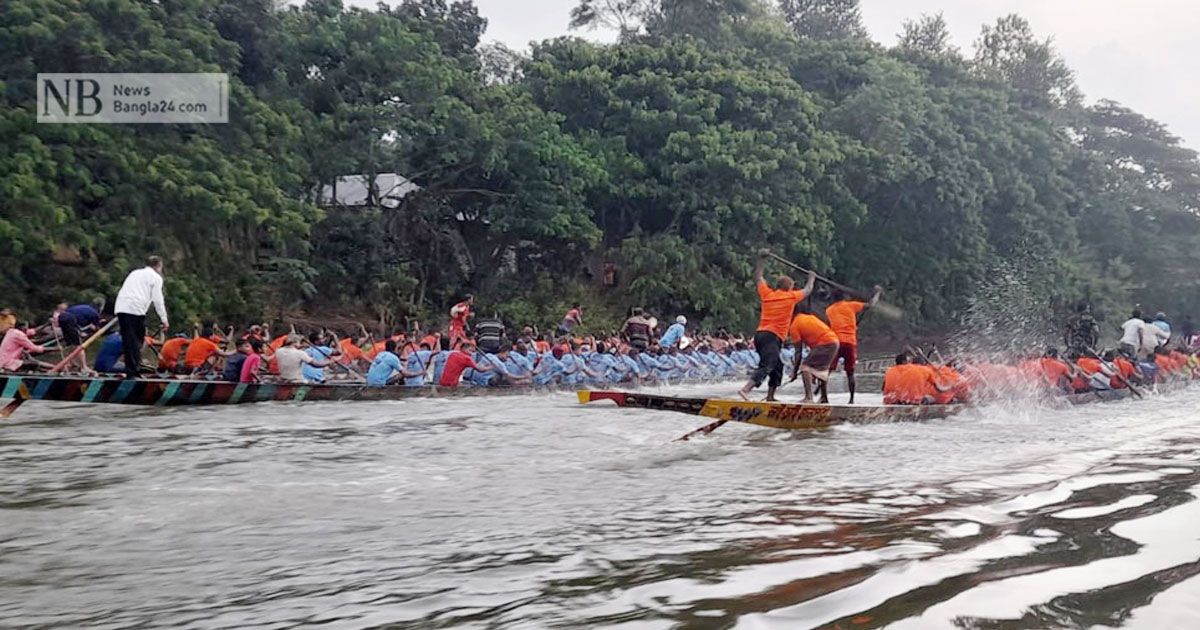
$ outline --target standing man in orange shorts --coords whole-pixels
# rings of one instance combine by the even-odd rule
[[[854,301],[841,291],[835,291],[832,297],[833,301],[826,309],[826,315],[830,326],[838,337],[839,347],[831,369],[836,371],[838,360],[842,361],[847,377],[850,404],[854,404],[856,388],[855,373],[857,358],[857,328],[859,315],[877,304],[882,294],[882,287],[876,286],[872,297],[868,302]]]
[[[821,404],[828,404],[828,386],[829,372],[838,357],[839,343],[837,334],[820,318],[809,313],[802,304],[791,323],[789,329],[789,335],[796,346],[795,362],[792,368],[792,381],[796,379],[798,374],[802,374],[805,393],[804,403],[813,403],[813,381],[816,380],[821,394]],[[807,357],[802,358],[801,345],[808,346],[809,350]]]
[[[761,385],[764,380],[768,380],[768,390],[767,401],[774,402],[776,389],[782,384],[783,364],[780,356],[783,340],[787,335],[795,305],[812,292],[816,278],[815,273],[810,272],[804,290],[795,290],[794,281],[786,275],[777,277],[774,289],[765,282],[763,274],[768,251],[761,250],[755,270],[755,279],[761,303],[760,322],[754,337],[754,347],[759,356],[758,366],[747,383],[738,393],[746,399],[750,392]]]
[[[473,304],[473,295],[468,294],[464,296],[464,300],[456,304],[450,311],[449,335],[451,348],[453,350],[458,342],[466,336],[466,327],[468,319],[471,315],[471,308]]]

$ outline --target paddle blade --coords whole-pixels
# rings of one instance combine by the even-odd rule
[[[883,302],[879,302],[871,309],[880,315],[889,319],[898,320],[902,319],[904,316],[904,312],[898,306]]]
[[[26,398],[15,398],[8,404],[1,409],[0,410],[0,419],[4,419],[9,417],[25,402]]]
[[[706,435],[712,432],[729,421],[726,419],[721,419],[686,434],[675,440],[676,441],[689,441],[692,437],[696,437],[702,435]]]
[[[588,390],[577,390],[577,395],[579,403],[584,404],[591,402],[591,392]]]

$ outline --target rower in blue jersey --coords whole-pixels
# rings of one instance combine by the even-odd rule
[[[501,384],[508,375],[502,361],[496,354],[477,351],[474,357],[475,363],[481,366],[493,366],[491,370],[468,369],[464,374],[464,381],[469,381],[473,386],[482,387],[487,387]]]
[[[613,382],[617,382],[619,379],[616,374],[616,361],[611,355],[607,353],[607,349],[603,342],[598,342],[596,351],[589,356],[587,360],[588,368],[593,371],[594,375],[588,379],[591,384],[596,385],[604,385]]]
[[[504,360],[506,371],[518,379],[526,379],[533,380],[534,362],[528,358],[524,344],[518,343],[515,350],[507,353],[508,356]]]
[[[448,337],[442,337],[439,342],[440,350],[432,356],[433,370],[433,378],[432,383],[436,384],[440,382],[447,360],[451,354],[450,347],[450,341]]]
[[[533,382],[540,386],[548,386],[558,384],[563,372],[563,367],[560,359],[563,355],[562,349],[555,348],[550,351],[542,354],[539,358],[538,362],[534,369],[533,376]]]
[[[407,387],[420,387],[426,385],[426,376],[433,354],[429,345],[425,343],[422,343],[419,350],[413,352],[407,357],[404,385]]]
[[[681,376],[681,370],[675,358],[672,354],[664,352],[657,357],[658,361],[658,369],[657,374],[660,380],[671,381],[677,381]]]
[[[643,368],[643,377],[655,380],[659,380],[659,362],[658,358],[653,350],[648,350],[638,354],[636,358]]]
[[[646,380],[647,371],[644,365],[640,360],[640,352],[635,348],[630,348],[627,354],[620,355],[620,359],[624,364],[631,378],[639,380]]]

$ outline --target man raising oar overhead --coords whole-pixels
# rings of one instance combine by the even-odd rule
[[[832,296],[833,301],[825,310],[830,326],[837,336],[839,343],[837,355],[834,359],[831,369],[836,369],[838,360],[842,360],[847,378],[850,404],[854,404],[856,388],[855,374],[857,357],[857,338],[858,316],[877,304],[882,294],[882,287],[876,285],[872,298],[867,302],[853,300],[840,290],[835,290]]]
[[[795,305],[812,292],[816,279],[815,273],[809,272],[804,290],[795,290],[793,279],[783,274],[776,279],[774,288],[770,287],[764,279],[765,260],[770,256],[769,250],[761,250],[755,270],[755,279],[761,303],[760,321],[754,337],[754,347],[759,356],[759,363],[750,380],[738,393],[745,399],[752,390],[760,386],[765,379],[769,379],[767,401],[775,402],[775,392],[782,382],[783,366],[780,356],[783,339],[787,336]]]

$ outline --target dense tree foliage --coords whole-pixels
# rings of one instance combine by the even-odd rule
[[[178,315],[245,318],[310,313],[374,318],[387,325],[411,317],[439,317],[461,292],[478,293],[482,306],[516,319],[549,320],[566,301],[585,300],[602,323],[632,304],[743,328],[754,323],[748,282],[755,250],[764,246],[856,285],[883,284],[907,312],[906,325],[934,330],[953,325],[1019,269],[1022,304],[1034,304],[1046,321],[1084,297],[1108,314],[1138,301],[1176,313],[1200,307],[1191,273],[1200,259],[1200,161],[1160,124],[1109,100],[1086,107],[1069,66],[1019,15],[984,26],[972,55],[953,48],[941,14],[907,22],[894,48],[867,40],[856,0],[582,0],[569,18],[576,27],[617,27],[616,45],[564,38],[537,43],[528,56],[481,42],[487,25],[469,1],[409,0],[367,11],[324,0],[280,8],[273,0],[192,0],[185,2],[0,0],[0,130],[1,305],[42,310],[58,300],[113,294],[123,275],[146,253],[167,255],[169,305]],[[227,72],[233,77],[229,125],[37,125],[33,76],[39,71]],[[401,173],[419,186],[396,203],[381,203],[378,189],[367,206],[320,207],[318,191],[341,176]]]

